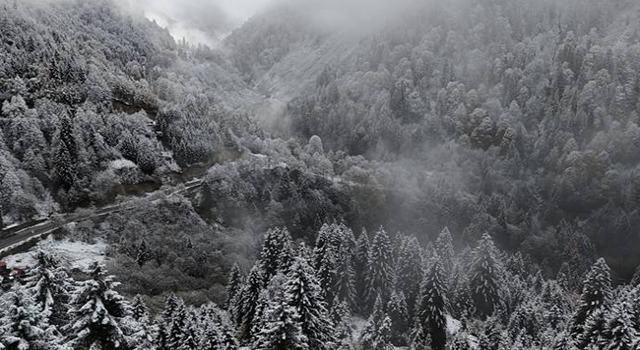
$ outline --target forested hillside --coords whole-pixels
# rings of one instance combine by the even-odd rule
[[[640,3],[633,0],[400,0],[396,2],[281,0],[267,6],[214,48],[175,39],[167,29],[112,0],[0,1],[0,226],[61,221],[52,239],[106,244],[106,260],[85,271],[68,265],[63,257],[34,249],[35,263],[12,275],[0,269],[0,349],[147,350],[438,350],[573,349],[638,350],[640,337]],[[69,214],[108,207],[118,202],[126,208],[81,221]]]

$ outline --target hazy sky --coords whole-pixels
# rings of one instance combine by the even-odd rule
[[[129,10],[142,11],[146,17],[155,20],[161,27],[167,27],[173,36],[178,40],[185,38],[192,43],[202,43],[214,46],[234,29],[238,27],[249,18],[272,3],[286,0],[120,0]],[[303,10],[313,14],[313,19],[324,27],[332,27],[349,33],[361,31],[366,31],[372,27],[383,25],[391,18],[393,18],[408,5],[419,3],[425,0],[288,0],[295,4],[300,5]]]
[[[121,0],[125,6],[132,10],[143,11],[148,18],[156,20],[161,27],[168,27],[173,36],[177,39],[184,37],[190,42],[214,45],[223,37],[273,0]]]

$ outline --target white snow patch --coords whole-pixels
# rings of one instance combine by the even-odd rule
[[[447,332],[452,335],[456,334],[461,330],[462,326],[461,322],[458,320],[447,314],[446,318]]]
[[[136,164],[131,161],[127,159],[122,158],[115,160],[111,161],[109,167],[116,170],[119,170],[127,168],[136,168],[137,166]]]
[[[33,266],[36,262],[35,257],[36,252],[41,249],[45,251],[52,252],[60,258],[63,264],[70,268],[86,269],[95,262],[103,262],[106,258],[106,253],[107,244],[99,240],[94,244],[76,241],[62,240],[54,240],[50,237],[40,242],[34,247],[26,252],[7,256],[4,260],[9,268],[13,268],[17,267],[22,268]]]
[[[351,326],[352,332],[352,336],[355,341],[359,340],[365,327],[367,323],[367,319],[365,319],[358,317],[353,317]]]

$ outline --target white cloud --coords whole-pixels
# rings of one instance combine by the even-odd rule
[[[156,21],[160,26],[168,28],[172,35],[178,40],[184,38],[193,43],[201,43],[213,46],[233,29],[239,26],[250,17],[268,4],[271,0],[120,0],[127,9],[142,12],[148,18]]]

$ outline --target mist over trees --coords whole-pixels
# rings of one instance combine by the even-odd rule
[[[169,30],[112,0],[0,1],[0,224],[7,225],[59,220],[75,210],[89,212],[126,202],[126,209],[63,226],[53,238],[107,244],[105,263],[78,270],[50,252],[34,252],[33,263],[18,280],[0,279],[0,349],[248,350],[435,350],[572,349],[633,350],[640,346],[640,126],[640,4],[632,0],[523,0],[281,1],[271,4],[213,47],[174,38]],[[203,7],[192,27],[217,32],[229,22],[206,23]],[[179,17],[199,6],[194,0]]]

